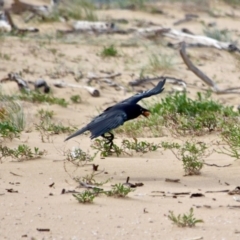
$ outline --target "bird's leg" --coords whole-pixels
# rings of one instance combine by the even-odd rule
[[[105,133],[101,135],[102,137],[108,140],[106,143],[109,144],[109,150],[111,150],[112,149],[114,136],[111,132],[108,132],[110,136],[106,136]]]

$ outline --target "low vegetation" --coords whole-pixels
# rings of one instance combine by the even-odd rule
[[[135,152],[141,153],[143,154],[148,152],[155,151],[159,148],[160,148],[160,145],[152,143],[150,143],[146,141],[139,141],[135,138],[133,138],[133,141],[126,139],[123,140],[121,146],[117,146],[116,144],[113,144],[112,150],[107,142],[103,139],[96,139],[94,143],[91,147],[99,152],[102,157],[107,157],[107,156],[115,154],[115,155],[119,156],[123,154],[132,155],[134,151]]]
[[[3,159],[9,158],[13,160],[22,161],[27,160],[31,160],[35,159],[40,158],[46,154],[46,151],[44,150],[39,150],[39,148],[35,147],[32,149],[28,146],[24,144],[20,144],[22,145],[17,145],[19,146],[15,148],[11,148],[4,146],[0,145],[0,161],[5,160]]]
[[[24,130],[25,126],[25,117],[23,109],[21,104],[18,102],[14,100],[7,97],[0,91],[0,137],[5,138],[12,139],[16,137],[19,137],[21,132]]]
[[[118,54],[118,52],[115,46],[113,45],[108,46],[107,47],[105,46],[101,52],[101,56],[104,57],[116,57]]]
[[[180,214],[176,216],[173,212],[174,211],[170,211],[170,214],[168,216],[169,220],[173,222],[172,223],[178,226],[179,227],[193,227],[198,223],[203,223],[203,220],[201,219],[196,219],[193,212],[194,212],[193,208],[192,207],[188,213],[182,215]]]
[[[157,55],[158,54],[152,54],[149,58],[149,70],[154,72],[161,71],[165,71],[174,69],[173,57],[165,54],[161,54]]]
[[[80,193],[74,194],[72,195],[81,203],[92,203],[95,198],[96,197],[100,195],[100,194],[103,195],[103,194],[110,197],[125,198],[129,193],[134,191],[134,190],[127,186],[123,186],[125,185],[120,183],[112,186],[111,190],[106,190],[96,187],[92,187],[92,188],[88,190],[84,190],[84,191]]]
[[[177,143],[174,143],[162,142],[162,147],[165,149],[170,149],[176,157],[178,160],[182,161],[184,170],[186,175],[199,175],[202,168],[204,164],[204,158],[208,157],[211,153],[212,152],[209,152],[207,147],[205,143],[201,142],[197,142],[193,140],[194,141],[187,141],[181,145]]]
[[[66,154],[67,157],[66,160],[77,166],[81,166],[85,165],[85,164],[93,161],[96,156],[97,155],[92,156],[88,153],[85,152],[79,148],[75,147],[74,146],[72,150],[68,150]]]

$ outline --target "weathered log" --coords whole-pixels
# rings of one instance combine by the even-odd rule
[[[67,87],[76,88],[83,88],[87,90],[93,97],[99,97],[100,95],[100,94],[99,90],[93,87],[89,86],[84,86],[77,84],[70,84],[65,82],[61,80],[57,80],[59,81],[55,81],[51,83],[56,87],[63,88]]]

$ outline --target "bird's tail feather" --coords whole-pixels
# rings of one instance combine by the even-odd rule
[[[64,141],[66,141],[81,134],[88,130],[87,127],[85,127],[77,131],[65,139]]]

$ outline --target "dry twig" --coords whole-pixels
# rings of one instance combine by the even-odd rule
[[[217,94],[240,94],[240,91],[235,91],[239,89],[240,89],[240,87],[230,88],[222,90],[220,90],[215,82],[206,75],[198,68],[196,67],[188,57],[186,51],[186,47],[185,42],[182,42],[180,52],[180,54],[184,62],[191,71],[196,75],[204,82],[209,86],[210,86],[213,91]]]

